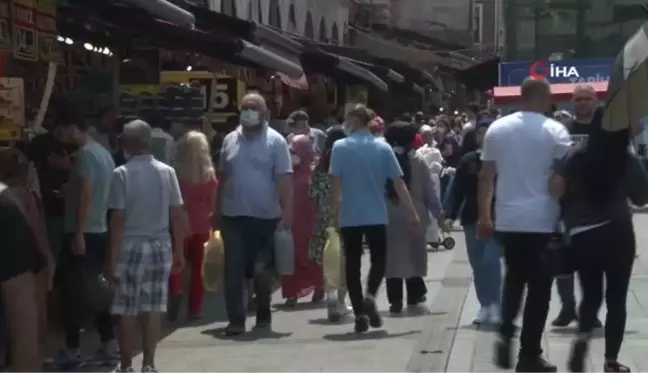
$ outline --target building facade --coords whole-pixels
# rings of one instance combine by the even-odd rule
[[[208,0],[210,9],[243,19],[257,22],[274,27],[288,33],[299,35],[316,41],[340,45],[348,41],[348,21],[349,13],[348,0]]]
[[[526,0],[504,0],[504,14],[506,33],[504,56],[506,60],[528,60],[549,59],[553,60],[612,57],[616,55],[628,37],[632,35],[648,17],[647,13],[640,7],[645,1],[631,0],[554,0],[548,1]]]

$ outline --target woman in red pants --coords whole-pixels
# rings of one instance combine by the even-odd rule
[[[203,133],[196,131],[190,131],[181,138],[177,144],[174,164],[188,217],[189,222],[190,234],[185,241],[185,253],[191,272],[191,276],[189,296],[189,319],[198,319],[202,318],[204,295],[203,275],[202,270],[204,258],[204,244],[209,238],[211,216],[216,197],[217,183],[207,138]],[[168,311],[168,318],[172,321],[177,319],[183,292],[183,274],[171,274],[170,281],[170,303]]]

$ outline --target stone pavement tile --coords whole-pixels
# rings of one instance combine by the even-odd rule
[[[359,338],[353,331],[353,320],[351,316],[340,324],[330,324],[326,318],[326,309],[321,305],[311,305],[306,298],[295,310],[284,309],[280,291],[274,294],[273,301],[274,306],[272,334],[252,332],[235,339],[226,339],[221,333],[226,324],[223,300],[210,294],[205,314],[209,319],[200,323],[186,324],[174,330],[160,342],[158,354],[156,358],[158,367],[165,371],[402,371],[422,331],[429,322],[427,307],[406,310],[400,318],[388,315],[388,304],[383,286],[376,300],[384,319],[384,328],[367,333]],[[441,288],[441,281],[452,258],[454,252],[439,252],[429,254],[427,283],[428,289],[428,306]],[[369,266],[367,255],[362,263],[365,274]],[[254,324],[254,318],[251,314],[248,319],[248,328]],[[139,363],[140,355],[135,362],[136,367]]]

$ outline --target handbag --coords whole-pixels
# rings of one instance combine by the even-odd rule
[[[335,228],[330,227],[326,229],[328,237],[324,247],[322,263],[323,271],[323,275],[325,283],[328,288],[336,289],[340,287],[341,283],[341,249],[340,238]]]
[[[217,292],[221,290],[223,282],[224,268],[224,245],[219,231],[215,231],[210,234],[209,240],[204,244],[205,258],[202,269],[203,273],[203,284],[205,289],[209,292]]]
[[[274,252],[275,268],[277,275],[281,276],[292,275],[294,271],[294,245],[292,231],[289,229],[278,229],[274,235]]]

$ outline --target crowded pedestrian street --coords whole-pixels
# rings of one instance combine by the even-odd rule
[[[471,323],[478,304],[461,232],[454,232],[452,237],[458,237],[455,250],[430,253],[428,275],[425,280],[428,287],[428,302],[401,315],[388,317],[386,293],[382,290],[377,299],[378,306],[387,318],[385,328],[358,337],[347,327],[354,319],[350,316],[339,325],[327,322],[325,306],[305,303],[294,310],[286,310],[278,293],[273,298],[273,330],[259,332],[236,338],[227,338],[223,334],[227,321],[222,294],[207,294],[204,313],[209,316],[199,322],[177,325],[167,324],[159,347],[158,362],[172,372],[233,371],[344,372],[355,371],[378,372],[493,372],[504,371],[493,365],[492,352],[496,333],[492,326],[477,327]],[[638,251],[628,298],[628,320],[624,346],[620,357],[636,371],[648,370],[648,357],[645,352],[648,345],[648,228],[648,211],[640,211],[633,216],[637,232]],[[557,363],[559,371],[564,371],[571,343],[575,333],[575,323],[566,328],[553,328],[549,322],[542,342],[548,358]],[[596,371],[595,367],[602,365],[603,333],[600,329],[593,343],[587,371]],[[560,299],[554,290],[548,321],[553,319],[560,311]],[[90,353],[93,346],[91,333],[85,333],[84,340]],[[604,305],[599,314],[604,319],[605,311]]]

